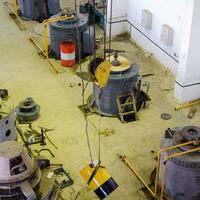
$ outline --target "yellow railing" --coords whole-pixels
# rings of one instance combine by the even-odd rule
[[[200,104],[200,98],[189,102],[184,103],[177,106],[175,108],[176,111],[186,108]]]
[[[160,159],[161,153],[171,150],[181,147],[194,144],[195,146],[197,143],[197,141],[192,141],[177,145],[162,149],[158,152],[157,159],[156,173],[155,180],[155,187],[154,191],[147,185],[143,179],[132,166],[126,157],[121,155],[119,156],[121,160],[125,162],[126,164],[136,176],[139,180],[145,187],[149,192],[153,198],[157,199],[158,197],[158,183],[159,177],[160,163]],[[187,151],[179,153],[174,154],[169,156],[165,156],[162,163],[162,172],[161,185],[161,189],[160,200],[163,200],[164,191],[165,181],[166,169],[166,165],[167,161],[171,158],[185,155],[193,152],[200,151],[200,147],[192,149],[191,149]]]
[[[5,6],[7,6],[8,9],[13,13],[20,24],[19,28],[22,30],[25,30],[26,28],[24,24],[20,18],[19,15],[19,11],[18,0],[12,0],[12,5],[9,4],[8,1],[6,1],[4,2]],[[17,25],[19,25],[18,23]]]
[[[162,152],[164,152],[178,148],[182,147],[196,143],[196,141],[191,141],[189,142],[173,146],[159,150],[157,157],[157,163],[156,170],[155,185],[155,194],[157,194],[158,186],[159,168],[160,170],[160,156]]]
[[[184,152],[177,153],[169,156],[166,156],[163,161],[162,171],[162,175],[161,188],[160,200],[163,200],[164,190],[165,184],[166,168],[167,161],[172,158],[181,156],[186,155],[190,153],[197,152],[195,151],[200,151],[200,147],[192,149],[191,149]]]
[[[17,17],[19,15],[18,10],[19,10],[18,5],[18,1],[17,0],[13,0],[13,7],[14,13]]]
[[[67,20],[72,19],[74,19],[74,15],[70,16],[68,16],[64,15],[66,16],[61,16],[53,18],[47,19],[42,22],[43,26],[43,39],[44,53],[46,58],[48,58],[48,31],[47,26],[51,23],[59,21]]]

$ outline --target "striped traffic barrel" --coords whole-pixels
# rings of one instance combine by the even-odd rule
[[[63,41],[63,43],[62,41],[60,45],[61,59],[61,65],[65,67],[71,67],[76,64],[75,55],[75,43],[72,41]]]

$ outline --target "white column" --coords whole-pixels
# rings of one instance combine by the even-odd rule
[[[110,22],[118,22],[120,23],[113,23],[112,26],[112,35],[116,35],[122,33],[126,31],[127,24],[126,22],[119,22],[121,21],[126,20],[127,10],[127,0],[112,0],[107,0],[107,5],[108,3],[107,9],[107,13],[108,15],[107,20],[108,18],[107,29],[107,34],[109,35]],[[112,1],[112,20],[111,17],[111,1]]]
[[[182,102],[190,101],[195,99],[200,98],[200,0],[187,0],[184,18],[182,19],[183,23],[182,38],[181,49],[179,69],[178,72],[175,85],[175,97]]]

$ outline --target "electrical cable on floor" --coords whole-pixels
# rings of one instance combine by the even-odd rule
[[[80,191],[76,193],[76,192],[73,188],[73,192],[71,193],[70,194],[70,200],[77,200],[79,197],[81,193],[81,191]],[[73,196],[74,194],[74,198]]]

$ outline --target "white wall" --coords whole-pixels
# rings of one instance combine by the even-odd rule
[[[134,40],[146,50],[152,52],[157,59],[166,66],[170,68],[172,72],[177,73],[178,69],[178,64],[175,60],[179,60],[181,42],[182,26],[182,20],[184,13],[185,5],[187,0],[112,0],[115,5],[113,17],[119,16],[124,13],[124,16],[135,26],[160,47],[164,50],[164,51],[160,50],[161,49],[155,46],[150,40],[145,37],[135,29],[133,28],[130,30],[132,31],[131,35]],[[167,24],[171,26],[174,30],[174,37],[173,44],[170,48],[160,42],[161,31],[161,27],[163,24]],[[153,19],[152,30],[146,31],[141,25],[141,14],[143,9],[148,9],[153,15]],[[120,25],[113,25],[113,33],[119,33],[120,30],[123,31],[127,30],[129,31],[130,29],[129,25],[123,25],[124,30],[120,29]],[[169,54],[170,55],[175,59],[170,58]],[[122,8],[126,5],[126,9]],[[165,50],[169,55],[166,55]],[[120,5],[119,1],[121,1]]]

